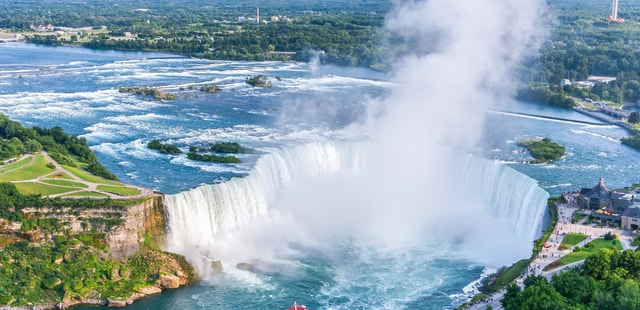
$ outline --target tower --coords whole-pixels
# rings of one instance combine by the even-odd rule
[[[618,20],[618,0],[613,0],[613,4],[611,16],[611,20],[615,21]]]
[[[260,22],[260,11],[258,6],[257,11],[256,23],[259,24]],[[617,0],[615,0],[616,2],[617,4]]]

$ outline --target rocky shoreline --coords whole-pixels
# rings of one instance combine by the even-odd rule
[[[110,307],[110,308],[125,307],[134,303],[135,301],[148,296],[158,294],[167,289],[174,289],[180,287],[180,281],[177,276],[162,275],[158,284],[135,290],[130,297],[126,299],[120,298],[95,298],[75,299],[63,300],[62,302],[49,304],[39,305],[13,306],[0,306],[0,310],[46,310],[55,309],[57,310],[68,309],[75,306],[84,305],[90,305]]]

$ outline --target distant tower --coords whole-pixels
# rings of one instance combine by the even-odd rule
[[[257,10],[257,14],[256,23],[259,24],[260,22],[260,11],[258,6]],[[615,0],[615,1],[617,5],[617,0]]]
[[[618,20],[618,0],[613,0],[613,4],[611,18],[614,21]]]

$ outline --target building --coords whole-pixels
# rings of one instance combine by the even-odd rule
[[[606,185],[603,178],[600,178],[598,184],[592,188],[585,188],[581,189],[578,199],[578,205],[582,208],[592,210],[592,215],[599,220],[616,222],[629,226],[636,223],[633,219],[636,213],[628,209],[634,208],[638,208],[638,219],[640,219],[640,202],[636,202],[635,198],[637,191],[628,191],[610,190]]]
[[[571,85],[571,81],[568,79],[562,79],[560,84],[561,84],[562,87],[569,86]]]
[[[600,76],[589,76],[587,79],[588,82],[599,83],[608,84],[612,81],[614,81],[618,78],[614,77]]]
[[[624,213],[621,218],[621,229],[636,230],[640,227],[640,202],[629,207]]]
[[[581,189],[579,201],[582,208],[594,210],[600,209],[609,205],[611,201],[611,196],[612,192],[605,184],[603,178],[600,178],[599,183],[592,188],[585,188]]]

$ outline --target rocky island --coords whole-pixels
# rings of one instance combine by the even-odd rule
[[[557,143],[553,142],[548,138],[544,138],[540,140],[532,139],[534,140],[519,141],[518,145],[526,148],[534,159],[530,162],[536,164],[541,163],[545,163],[557,160],[563,157],[565,153],[565,147]]]

